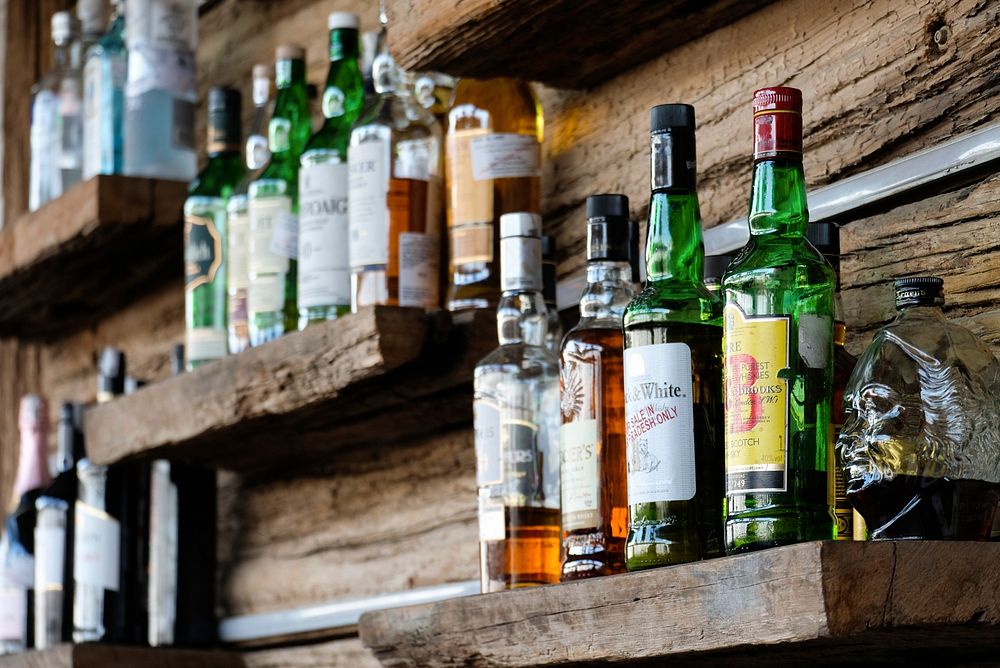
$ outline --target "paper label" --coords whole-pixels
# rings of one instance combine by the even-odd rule
[[[297,215],[288,211],[282,211],[274,218],[270,246],[271,252],[279,256],[290,259],[297,259],[299,245],[299,224]]]
[[[387,142],[371,141],[351,147],[348,154],[349,172],[349,254],[351,266],[355,269],[367,266],[387,264],[389,252],[389,213],[388,206],[389,172],[388,168],[389,156]]]
[[[480,487],[502,483],[500,427],[500,419],[498,407],[494,403],[481,399],[474,402],[474,419],[475,447],[477,459],[477,483]]]
[[[291,214],[291,199],[286,196],[251,198],[248,204],[250,231],[249,255],[248,262],[250,274],[286,273],[290,265],[288,257],[277,254],[272,249],[272,244],[278,219]]]
[[[431,151],[431,141],[428,137],[419,139],[399,141],[396,145],[396,159],[393,165],[393,178],[408,179],[424,181],[430,181]]]
[[[350,304],[350,284],[348,192],[348,166],[344,163],[325,163],[302,167],[299,174],[300,210],[298,288],[298,302],[301,307],[309,307]]]
[[[27,629],[27,594],[25,590],[10,588],[4,588],[0,587],[0,641],[11,641],[22,644],[25,640],[25,633]]]
[[[249,246],[250,242],[249,229],[249,218],[248,213],[230,213],[227,220],[228,230],[227,286],[230,292],[247,288],[249,281]]]
[[[272,117],[268,126],[268,148],[271,153],[278,153],[290,150],[290,141],[291,123],[290,119],[279,117]]]
[[[330,86],[325,89],[323,94],[321,106],[323,114],[325,118],[337,118],[343,116],[345,112],[345,96],[342,90],[335,86]]]
[[[126,92],[127,97],[136,98],[149,91],[158,90],[168,91],[176,96],[182,94],[194,94],[196,87],[195,54],[189,51],[159,48],[143,44],[136,47],[129,47],[128,58]],[[193,107],[192,102],[187,102],[188,106]]]
[[[128,46],[130,50],[141,43],[164,48],[173,48],[192,49],[196,46],[197,26],[197,13],[196,4],[187,0],[128,0],[126,8],[126,16],[129,28],[127,35]]]
[[[781,374],[790,367],[789,337],[791,316],[745,316],[740,306],[728,303],[724,312],[726,411],[726,462],[727,494],[742,494],[750,492],[787,491],[788,406],[789,401],[787,380]]]
[[[192,361],[205,361],[219,359],[226,356],[228,351],[228,345],[227,330],[222,328],[197,328],[187,330],[185,340],[185,356]]]
[[[450,232],[450,254],[452,266],[457,266],[474,263],[491,263],[494,258],[494,227],[492,223],[484,223],[473,225],[464,225],[460,227],[451,227]]]
[[[102,61],[99,56],[87,59],[84,69],[84,125],[83,178],[87,179],[101,172],[101,146],[102,136],[101,127],[102,115],[101,102],[103,98]]]
[[[540,146],[535,136],[511,133],[489,133],[471,138],[471,157],[473,178],[478,181],[500,178],[540,177]]]
[[[65,551],[66,533],[64,528],[36,526],[34,535],[35,545],[35,589],[43,591],[62,590],[65,558]]]
[[[75,508],[74,579],[77,583],[116,592],[120,590],[119,571],[120,547],[120,522],[104,512],[77,500]]]
[[[697,491],[696,480],[692,364],[690,347],[683,343],[664,343],[631,348],[624,351],[626,437],[629,505],[663,501],[683,501],[692,499]]]
[[[216,198],[210,198],[214,205],[205,206],[197,205],[190,207],[193,212],[185,216],[184,234],[185,238],[185,281],[187,290],[191,291],[200,286],[213,283],[223,262],[222,236],[215,222],[215,215],[224,215],[224,201]]]
[[[430,309],[436,308],[439,303],[439,251],[438,238],[422,233],[409,232],[399,234],[399,302],[401,306],[412,306]]]
[[[483,499],[480,499],[480,504],[478,517],[479,521],[479,525],[480,541],[501,541],[506,538],[505,519],[505,508],[503,504]]]
[[[266,274],[255,277],[248,289],[248,316],[252,314],[281,311],[284,303],[284,274]]]
[[[267,163],[270,158],[270,153],[267,137],[257,134],[251,134],[247,139],[245,147],[245,158],[248,168],[252,170],[260,169]]]
[[[474,223],[483,223],[494,220],[494,185],[492,180],[476,180],[472,178],[473,170],[471,142],[476,138],[486,136],[489,131],[485,129],[471,129],[450,132],[446,138],[449,175],[449,194],[450,212],[449,225],[453,227]],[[475,251],[472,255],[481,255],[485,252],[492,254],[492,235],[486,252],[481,248]]]
[[[597,461],[598,421],[594,419],[584,419],[562,424],[560,432],[562,509],[563,531],[596,527],[600,525],[598,468]]]

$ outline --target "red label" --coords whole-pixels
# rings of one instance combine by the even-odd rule
[[[793,111],[775,110],[769,110],[757,113],[754,118],[754,158],[759,159],[773,157],[782,153],[802,154],[802,118],[800,114]]]

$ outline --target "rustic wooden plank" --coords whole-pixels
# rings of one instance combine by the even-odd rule
[[[0,668],[135,668],[139,666],[146,668],[244,668],[245,664],[239,654],[220,651],[200,651],[129,647],[94,644],[79,645],[63,645],[49,650],[28,652],[23,654],[0,657]]]
[[[30,150],[29,140],[31,99],[28,92],[37,79],[38,71],[39,12],[36,3],[15,2],[5,3],[6,17],[6,36],[4,64],[3,129],[3,218],[0,224],[8,224],[28,209],[28,195]]]
[[[336,641],[293,647],[247,652],[243,655],[246,668],[378,668],[380,664],[368,649],[364,647],[358,638],[350,638]]]
[[[788,666],[814,661],[816,649],[845,641],[857,643],[844,657],[860,663],[890,655],[901,646],[910,651],[952,644],[951,660],[963,659],[962,648],[975,641],[976,651],[1000,649],[996,624],[1000,622],[1000,565],[1000,545],[983,543],[911,542],[891,543],[847,543],[831,542],[801,544],[739,556],[576,583],[451,600],[433,604],[365,614],[360,623],[361,639],[386,666],[538,666],[608,664],[649,665],[683,665],[701,655],[714,662],[725,652],[732,658],[754,651],[762,662],[778,656]],[[897,627],[923,627],[922,633],[903,632],[895,642]],[[860,647],[883,648],[879,653],[857,651]]]

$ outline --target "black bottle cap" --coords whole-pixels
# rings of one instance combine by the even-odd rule
[[[587,261],[617,261],[626,262],[630,261],[630,235],[628,211],[628,197],[618,194],[601,194],[589,196],[586,201],[588,223],[587,230]]]
[[[177,375],[185,371],[185,346],[181,342],[173,346],[171,350],[171,370],[174,375]]]
[[[840,245],[839,226],[834,223],[828,222],[810,222],[807,227],[807,238],[818,251],[825,256],[840,256]]]
[[[106,400],[124,393],[125,374],[125,357],[122,351],[113,347],[106,347],[101,352],[98,364],[98,401]]]
[[[710,255],[704,257],[703,270],[703,275],[705,282],[710,282],[721,283],[723,277],[726,271],[733,260],[733,256],[727,255]]]
[[[629,202],[627,196],[619,194],[598,194],[589,196],[586,198],[586,215],[589,220],[597,218],[623,218],[627,219],[629,215]]]
[[[547,235],[541,236],[542,256],[543,294],[544,301],[548,304],[555,304],[557,292],[557,277],[556,244],[554,237]]]
[[[693,105],[683,104],[663,104],[652,107],[650,114],[651,134],[663,132],[686,131],[693,135],[695,128],[695,111]]]
[[[240,150],[241,142],[241,93],[236,89],[224,87],[214,87],[209,90],[208,97],[209,129],[208,154],[214,154],[224,151]]]
[[[694,107],[686,104],[665,104],[651,108],[652,164],[652,190],[659,191],[672,189],[683,190],[694,190],[696,186],[696,151]]]
[[[942,278],[925,276],[926,277],[910,277],[896,279],[894,283],[896,308],[899,309],[916,306],[940,306],[944,305],[943,282]]]
[[[631,266],[632,283],[637,284],[641,282],[641,268],[644,245],[642,242],[640,227],[638,221],[630,219],[628,222],[629,232],[629,262]]]

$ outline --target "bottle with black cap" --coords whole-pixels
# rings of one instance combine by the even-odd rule
[[[895,280],[896,318],[878,331],[861,357],[845,391],[846,420],[837,444],[843,456],[848,498],[866,521],[869,539],[989,540],[1000,498],[1000,457],[996,454],[1000,436],[1000,365],[989,348],[971,331],[943,316],[943,280],[937,277],[923,276]]]
[[[641,289],[644,278],[643,245],[639,223],[631,218],[628,222],[630,235],[629,246],[630,254],[629,261],[631,269],[631,282],[635,285],[637,290]]]
[[[707,289],[714,294],[721,298],[722,280],[725,272],[731,263],[733,259],[731,255],[713,255],[705,257],[703,272],[704,282]]]
[[[561,322],[557,302],[557,272],[556,243],[555,238],[549,235],[542,235],[542,244],[543,297],[546,305],[548,321],[546,339],[546,346],[555,353],[559,353],[564,333]]]
[[[564,338],[560,358],[562,425],[560,433],[563,549],[562,580],[567,581],[624,572],[627,529],[624,519],[627,514],[625,423],[622,365],[623,347],[622,318],[626,307],[635,293],[632,278],[628,200],[623,194],[604,194],[587,197],[587,286],[580,302],[580,321]]]
[[[681,563],[721,555],[723,450],[721,436],[723,420],[721,303],[703,284],[702,271],[704,252],[696,184],[694,107],[670,103],[651,109],[651,195],[646,249],[646,284],[625,311],[624,387],[628,473],[629,534],[626,547],[628,570]]]

